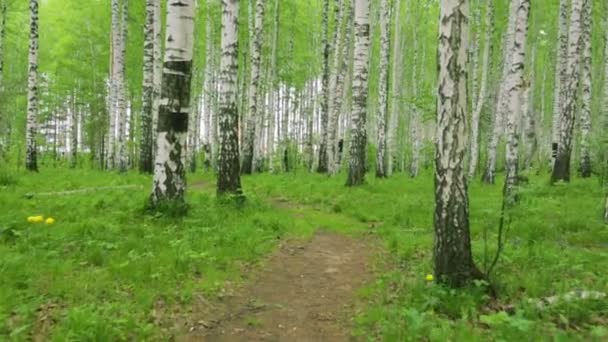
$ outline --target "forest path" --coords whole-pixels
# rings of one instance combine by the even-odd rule
[[[325,229],[323,219],[305,214],[312,209],[281,199],[271,199],[270,203],[278,210],[288,210],[297,220],[308,220],[319,227],[310,239],[304,240],[299,239],[285,240],[263,263],[259,271],[249,277],[249,282],[226,298],[211,313],[206,307],[209,316],[202,319],[200,326],[177,340],[184,341],[347,341],[357,340],[352,335],[352,321],[361,302],[357,297],[357,291],[374,279],[374,258],[381,250],[375,237],[365,234],[353,237]]]

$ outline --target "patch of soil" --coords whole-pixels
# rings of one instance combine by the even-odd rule
[[[373,279],[372,258],[377,250],[375,242],[368,238],[358,239],[322,231],[315,234],[311,240],[306,242],[291,241],[284,244],[268,259],[260,273],[247,285],[232,296],[225,297],[221,310],[216,306],[214,312],[205,309],[209,316],[196,321],[200,323],[188,328],[189,332],[183,336],[177,337],[179,341],[352,341],[351,333],[352,323],[357,307],[356,291]]]

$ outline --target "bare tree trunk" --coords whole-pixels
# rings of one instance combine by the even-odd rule
[[[582,14],[585,3],[590,0],[572,0],[572,6],[568,39],[567,82],[565,86],[561,118],[560,119],[560,137],[557,155],[551,178],[552,183],[560,181],[570,182],[570,164],[572,148],[572,140],[575,118],[575,113],[577,100],[577,96],[580,80],[579,76],[582,44]]]
[[[191,87],[194,32],[194,25],[195,5],[194,0],[168,0],[167,8],[166,48],[163,69],[161,98],[159,112],[157,142],[157,149],[151,198],[151,206],[158,207],[165,202],[171,202],[180,205],[185,202],[186,180],[186,153],[185,149],[188,129],[188,121],[191,105],[190,87]]]
[[[404,44],[401,41],[403,38],[401,34],[402,24],[400,20],[401,14],[401,0],[395,0],[395,10],[393,34],[392,71],[391,82],[392,82],[390,94],[391,101],[389,125],[387,131],[387,175],[390,176],[393,172],[394,161],[396,157],[397,147],[397,140],[395,137],[399,122],[399,88],[402,84],[400,81],[402,72],[403,48]]]
[[[328,132],[329,114],[329,61],[331,46],[328,39],[329,5],[329,0],[324,0],[323,8],[322,29],[323,64],[322,86],[321,115],[321,142],[319,148],[319,160],[317,168],[317,172],[321,173],[325,173],[329,171],[328,162],[328,150],[329,136]]]
[[[493,125],[493,129],[488,146],[486,166],[482,180],[485,184],[494,184],[496,175],[497,149],[500,138],[503,132],[503,123],[506,116],[507,98],[506,79],[509,71],[508,68],[511,65],[510,56],[508,52],[509,47],[513,46],[517,13],[519,2],[518,0],[512,0],[510,5],[509,20],[508,27],[505,38],[505,49],[502,74],[496,105],[496,110]]]
[[[350,150],[349,171],[346,186],[356,186],[361,185],[365,182],[367,134],[366,129],[368,89],[370,42],[370,4],[369,0],[355,0],[354,5],[354,29],[355,37],[354,60],[352,93],[353,105],[351,123],[351,139]]]
[[[218,174],[217,191],[218,195],[228,194],[242,196],[240,176],[238,129],[237,84],[238,60],[238,22],[239,0],[222,0],[222,28],[220,77],[219,126],[219,140],[220,146],[218,158]]]
[[[163,61],[163,43],[162,30],[161,7],[160,0],[154,0],[154,47],[153,54],[154,58],[153,69],[153,92],[152,115],[152,124],[153,140],[156,136],[158,129],[158,122],[160,103],[162,75]],[[154,141],[152,148],[154,157],[156,154],[156,143]]]
[[[434,258],[435,277],[438,281],[453,287],[464,286],[476,279],[482,278],[481,273],[474,264],[471,247],[469,224],[469,211],[467,185],[464,169],[464,158],[467,144],[466,134],[468,46],[467,40],[468,0],[441,0],[440,7],[438,61],[439,78],[438,82],[437,123],[437,131],[435,165],[435,202],[434,225],[435,229]]]
[[[146,15],[144,28],[143,77],[143,87],[142,92],[143,96],[142,103],[142,131],[140,151],[139,170],[143,173],[153,173],[153,150],[152,111],[154,99],[154,52],[155,0],[146,0]]]
[[[388,176],[388,161],[386,150],[387,140],[386,136],[387,130],[386,125],[388,113],[389,70],[390,54],[390,29],[391,7],[388,0],[381,0],[381,44],[380,67],[379,90],[379,105],[377,117],[377,143],[376,166],[376,177],[380,178],[384,178]]]
[[[345,0],[336,0],[335,11],[335,21],[336,25],[334,33],[333,42],[334,51],[329,82],[328,117],[327,159],[328,167],[328,171],[333,174],[334,168],[334,162],[336,155],[336,149],[335,149],[337,133],[337,128],[340,112],[340,108],[337,107],[341,101],[337,99],[341,96],[342,89],[338,89],[341,70],[343,37],[342,33],[344,20],[349,15],[345,15]]]
[[[492,42],[494,31],[494,8],[492,0],[487,0],[485,19],[486,17],[485,28],[485,36],[481,76],[481,83],[477,100],[474,104],[471,125],[470,158],[469,170],[468,174],[469,178],[473,178],[477,170],[479,159],[479,124],[481,115],[487,95],[488,81],[488,72],[490,68],[490,63],[491,53],[493,49]]]
[[[519,155],[518,151],[519,133],[519,127],[522,107],[521,103],[523,91],[526,86],[523,77],[528,29],[528,23],[530,11],[530,0],[518,0],[519,4],[516,14],[516,21],[513,45],[509,47],[510,51],[510,55],[509,59],[510,63],[509,72],[506,79],[507,99],[507,126],[506,165],[506,176],[504,194],[508,202],[514,199],[516,188],[518,184],[518,177]]]
[[[581,97],[582,95],[581,119],[580,126],[581,130],[580,151],[580,163],[581,177],[586,178],[591,177],[592,170],[590,150],[590,139],[592,119],[591,111],[592,101],[592,21],[593,14],[592,9],[592,1],[588,0],[585,4],[583,15],[583,45],[582,86]]]
[[[558,39],[559,43],[557,49],[555,71],[554,106],[553,110],[552,133],[552,138],[551,149],[552,153],[551,160],[551,168],[553,168],[557,157],[560,135],[560,126],[565,86],[567,82],[568,41],[568,12],[570,0],[560,0],[559,14]]]
[[[26,170],[38,172],[36,139],[37,131],[38,99],[37,89],[38,87],[38,54],[39,42],[38,19],[38,11],[39,9],[38,0],[29,0],[30,20],[29,48],[28,63],[27,119],[26,132]]]
[[[263,22],[265,7],[265,0],[256,0],[255,10],[255,14],[253,39],[251,49],[251,74],[250,78],[248,108],[249,110],[243,149],[243,158],[241,170],[242,174],[251,174],[253,170],[254,147],[256,139],[256,123],[260,114],[258,109],[259,99],[259,94],[261,58],[261,51],[263,36]]]

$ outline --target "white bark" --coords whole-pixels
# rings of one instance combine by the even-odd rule
[[[343,33],[344,12],[345,0],[336,0],[335,10],[336,14],[335,20],[336,24],[333,41],[333,58],[329,82],[328,105],[328,121],[327,156],[328,170],[331,174],[335,170],[336,148],[337,126],[341,108],[338,108],[342,91],[339,87],[341,68],[342,57]]]
[[[401,13],[401,0],[395,0],[394,11],[395,12],[393,34],[392,51],[392,71],[391,82],[392,82],[390,95],[391,97],[390,118],[387,130],[387,151],[386,153],[388,157],[387,166],[387,175],[390,176],[393,172],[393,164],[396,157],[397,147],[397,139],[395,139],[396,132],[398,128],[400,111],[399,110],[399,87],[403,85],[400,81],[402,59],[404,43],[402,45],[401,29],[402,25],[400,21]]]
[[[563,103],[561,107],[560,128],[560,136],[555,163],[551,179],[552,182],[563,181],[570,181],[570,165],[572,146],[572,140],[575,118],[575,114],[578,90],[580,81],[580,66],[582,43],[582,13],[586,2],[591,0],[573,0],[572,3],[570,26],[568,36],[567,82],[564,86]]]
[[[564,92],[564,88],[567,81],[568,37],[568,18],[569,0],[560,0],[558,27],[558,44],[556,53],[555,76],[554,100],[552,127],[551,152],[552,150],[551,161],[551,168],[554,165],[558,150],[560,131],[560,126],[562,109]]]
[[[353,75],[352,94],[353,103],[351,123],[351,138],[350,149],[349,172],[346,186],[356,186],[364,183],[366,167],[365,168],[367,137],[366,127],[368,88],[370,43],[370,0],[355,0],[354,5],[354,28],[355,38]]]
[[[386,133],[387,130],[386,125],[388,113],[389,68],[390,56],[390,28],[391,8],[389,0],[381,0],[381,44],[379,90],[379,103],[377,119],[377,143],[376,166],[376,177],[381,178],[388,176],[388,157],[386,149],[387,142]]]
[[[217,190],[218,194],[231,194],[240,195],[241,193],[238,130],[237,79],[238,65],[238,22],[239,0],[222,0],[222,21],[220,74],[219,113],[219,141],[218,166],[218,177]]]
[[[245,174],[251,174],[253,171],[254,161],[254,147],[256,140],[256,123],[258,123],[260,113],[259,112],[259,92],[261,76],[261,51],[263,36],[263,22],[265,7],[265,0],[256,0],[255,5],[255,15],[251,47],[251,71],[249,83],[248,114],[248,118],[246,126],[246,131],[244,139],[243,154],[243,159],[241,172]]]
[[[120,20],[120,39],[117,63],[115,71],[116,71],[117,105],[117,139],[116,160],[118,163],[118,170],[124,173],[127,169],[126,143],[127,133],[127,110],[126,87],[126,56],[128,25],[128,0],[122,0],[122,8]]]
[[[480,277],[480,273],[475,266],[472,256],[469,227],[469,214],[468,195],[464,167],[464,158],[467,147],[466,130],[467,108],[468,104],[467,95],[468,45],[468,0],[440,0],[438,61],[437,130],[435,161],[435,206],[434,221],[435,231],[434,254],[434,270],[436,279],[453,287],[463,286]]]
[[[154,134],[152,130],[153,121],[152,116],[152,111],[154,99],[154,44],[155,34],[154,30],[155,22],[155,0],[146,0],[146,15],[144,27],[144,41],[143,64],[142,110],[141,125],[140,162],[139,168],[141,173],[151,173],[153,170],[153,140]]]
[[[592,22],[593,13],[592,6],[593,1],[587,1],[584,8],[583,19],[583,41],[582,82],[582,86],[581,95],[582,99],[580,127],[581,131],[580,150],[580,164],[581,176],[585,178],[590,177],[592,172],[591,165],[590,140],[592,120],[591,110],[592,102]]]
[[[329,136],[328,132],[329,120],[329,76],[330,78],[329,62],[331,47],[328,37],[329,13],[329,0],[323,0],[322,34],[323,62],[322,84],[321,115],[321,140],[319,148],[319,159],[317,168],[317,172],[324,173],[329,170],[328,162]]]
[[[492,42],[494,30],[494,8],[492,0],[486,0],[487,2],[485,16],[486,20],[484,29],[485,35],[481,76],[481,82],[478,95],[473,107],[473,112],[471,122],[470,156],[469,170],[468,175],[470,179],[476,174],[479,158],[479,125],[481,113],[482,112],[487,95],[488,81],[488,73],[490,66],[490,60],[492,48]]]
[[[26,142],[26,169],[30,171],[38,171],[36,138],[37,130],[38,100],[37,87],[38,89],[38,54],[39,42],[38,19],[38,8],[39,10],[38,0],[29,0],[30,20],[29,48],[28,61],[28,70],[27,109]]]
[[[188,127],[188,118],[191,110],[190,105],[190,87],[192,72],[192,64],[194,41],[194,30],[195,0],[169,0],[167,4],[166,48],[164,56],[161,97],[159,112],[156,156],[151,201],[155,206],[164,201],[183,203],[186,187],[186,153],[185,149]]]
[[[510,51],[510,55],[509,59],[510,63],[509,71],[506,79],[507,101],[507,130],[506,161],[505,165],[506,169],[505,196],[510,200],[515,194],[515,188],[518,183],[518,164],[519,156],[518,152],[519,132],[519,126],[522,106],[521,101],[525,85],[523,76],[528,28],[528,20],[530,12],[530,0],[516,0],[519,4],[517,11],[513,45],[509,47]]]

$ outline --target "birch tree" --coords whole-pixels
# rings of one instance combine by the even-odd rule
[[[239,0],[222,0],[222,18],[221,51],[219,108],[219,142],[217,195],[227,194],[242,195],[240,177],[238,126],[237,82],[238,62],[238,22]]]
[[[379,88],[379,107],[377,113],[377,142],[376,165],[376,177],[383,178],[388,176],[388,164],[387,147],[386,126],[388,111],[389,72],[390,50],[390,29],[391,7],[389,0],[381,0],[381,13],[380,17],[381,39],[380,69]]]
[[[153,133],[152,129],[153,121],[152,115],[154,98],[154,57],[155,21],[155,2],[158,0],[146,0],[146,15],[144,29],[143,73],[143,88],[142,111],[141,122],[142,126],[141,130],[141,134],[139,170],[143,173],[152,173],[153,169]]]
[[[513,43],[513,45],[509,47],[510,51],[510,65],[506,81],[508,111],[507,122],[506,167],[506,176],[504,194],[506,198],[512,200],[515,194],[515,188],[518,183],[518,172],[519,156],[518,152],[519,132],[519,126],[522,107],[521,102],[525,84],[523,76],[525,61],[526,45],[528,30],[528,22],[530,11],[530,0],[513,0],[519,2],[516,14],[516,22]]]
[[[440,0],[438,63],[437,130],[435,165],[435,202],[434,225],[435,229],[434,258],[435,277],[439,281],[453,287],[463,286],[475,279],[481,278],[481,273],[474,264],[471,248],[469,225],[469,211],[467,185],[464,170],[464,157],[466,149],[466,134],[468,46],[468,0]]]
[[[253,37],[251,47],[251,70],[248,99],[248,106],[249,112],[244,140],[243,153],[243,158],[241,172],[244,174],[251,174],[253,170],[254,149],[256,140],[256,125],[258,118],[261,114],[258,107],[259,103],[259,89],[261,77],[261,60],[263,33],[263,22],[265,7],[265,0],[256,0],[255,4],[255,15],[253,33]]]
[[[343,38],[342,31],[344,19],[349,16],[344,11],[345,4],[345,0],[336,0],[335,5],[336,20],[335,18],[336,25],[334,33],[333,44],[334,50],[329,83],[328,116],[327,160],[328,166],[328,170],[332,174],[335,170],[336,145],[337,131],[337,127],[341,108],[338,108],[342,94],[341,83],[340,85],[342,54]]]
[[[497,152],[497,148],[504,129],[504,120],[506,115],[507,99],[506,79],[509,71],[508,68],[511,64],[509,51],[509,47],[513,45],[519,0],[511,0],[510,5],[508,26],[505,38],[505,48],[501,80],[498,95],[494,117],[493,128],[489,141],[487,149],[487,157],[485,170],[482,179],[483,183],[494,184],[496,174]]]
[[[551,167],[553,168],[557,156],[560,137],[560,127],[564,90],[567,80],[568,41],[568,13],[570,0],[560,0],[558,27],[558,43],[555,70],[554,106],[553,111],[551,149],[552,153],[551,158]]]
[[[329,113],[329,62],[331,46],[328,39],[329,13],[329,0],[324,0],[323,5],[322,32],[323,66],[321,97],[321,141],[319,147],[319,159],[317,168],[317,172],[322,173],[326,173],[328,170],[328,143],[329,137],[328,133]]]
[[[469,178],[473,178],[477,169],[479,158],[479,126],[481,114],[487,96],[488,80],[488,72],[490,68],[490,62],[494,30],[494,8],[492,0],[487,0],[485,19],[485,35],[481,76],[481,82],[479,90],[479,94],[474,104],[471,122],[470,158],[469,170],[468,174]]]
[[[37,130],[38,100],[38,62],[39,40],[38,21],[39,23],[38,13],[39,7],[38,0],[29,0],[30,20],[29,43],[28,66],[27,113],[26,136],[26,169],[30,171],[38,171],[36,138]]]
[[[346,186],[357,186],[365,183],[367,134],[366,129],[368,88],[370,43],[370,4],[369,0],[354,0],[354,32],[355,36],[353,76],[352,95],[352,102],[351,135],[349,169]]]
[[[580,150],[580,165],[581,177],[586,178],[591,177],[592,169],[590,147],[590,140],[592,120],[591,110],[592,102],[592,17],[593,19],[592,5],[593,1],[587,0],[585,3],[583,13],[583,35],[582,39],[583,49],[582,72],[581,76],[582,87],[581,91],[582,103],[580,112],[581,114],[580,127],[581,131]]]
[[[126,80],[126,56],[128,28],[128,0],[122,0],[122,8],[120,20],[119,46],[116,63],[116,68],[117,98],[116,111],[117,109],[117,140],[116,159],[118,162],[118,171],[125,172],[127,168],[126,141],[125,141],[127,134],[126,129],[127,115]]]
[[[396,156],[397,148],[397,139],[395,138],[398,127],[399,119],[399,99],[397,95],[399,90],[399,84],[398,79],[402,72],[401,64],[403,52],[403,45],[401,41],[403,38],[401,34],[401,24],[400,20],[401,14],[401,0],[395,0],[394,9],[394,24],[392,42],[392,54],[391,87],[390,96],[391,100],[390,111],[390,117],[387,130],[387,175],[390,176],[393,172],[393,163]]]
[[[188,119],[190,112],[190,91],[192,72],[192,66],[194,35],[194,23],[195,7],[194,0],[168,0],[167,5],[167,24],[165,38],[166,48],[164,56],[161,97],[158,122],[157,144],[151,201],[153,206],[158,207],[160,203],[167,202],[181,204],[185,202],[184,198],[186,187],[186,153],[185,149],[188,127]]]
[[[568,36],[567,80],[564,86],[563,103],[561,107],[560,124],[560,137],[557,151],[557,155],[551,178],[552,183],[559,181],[570,182],[570,165],[572,146],[572,137],[574,127],[578,88],[580,81],[579,77],[582,43],[582,19],[583,9],[587,0],[573,0],[572,5],[569,31]]]

